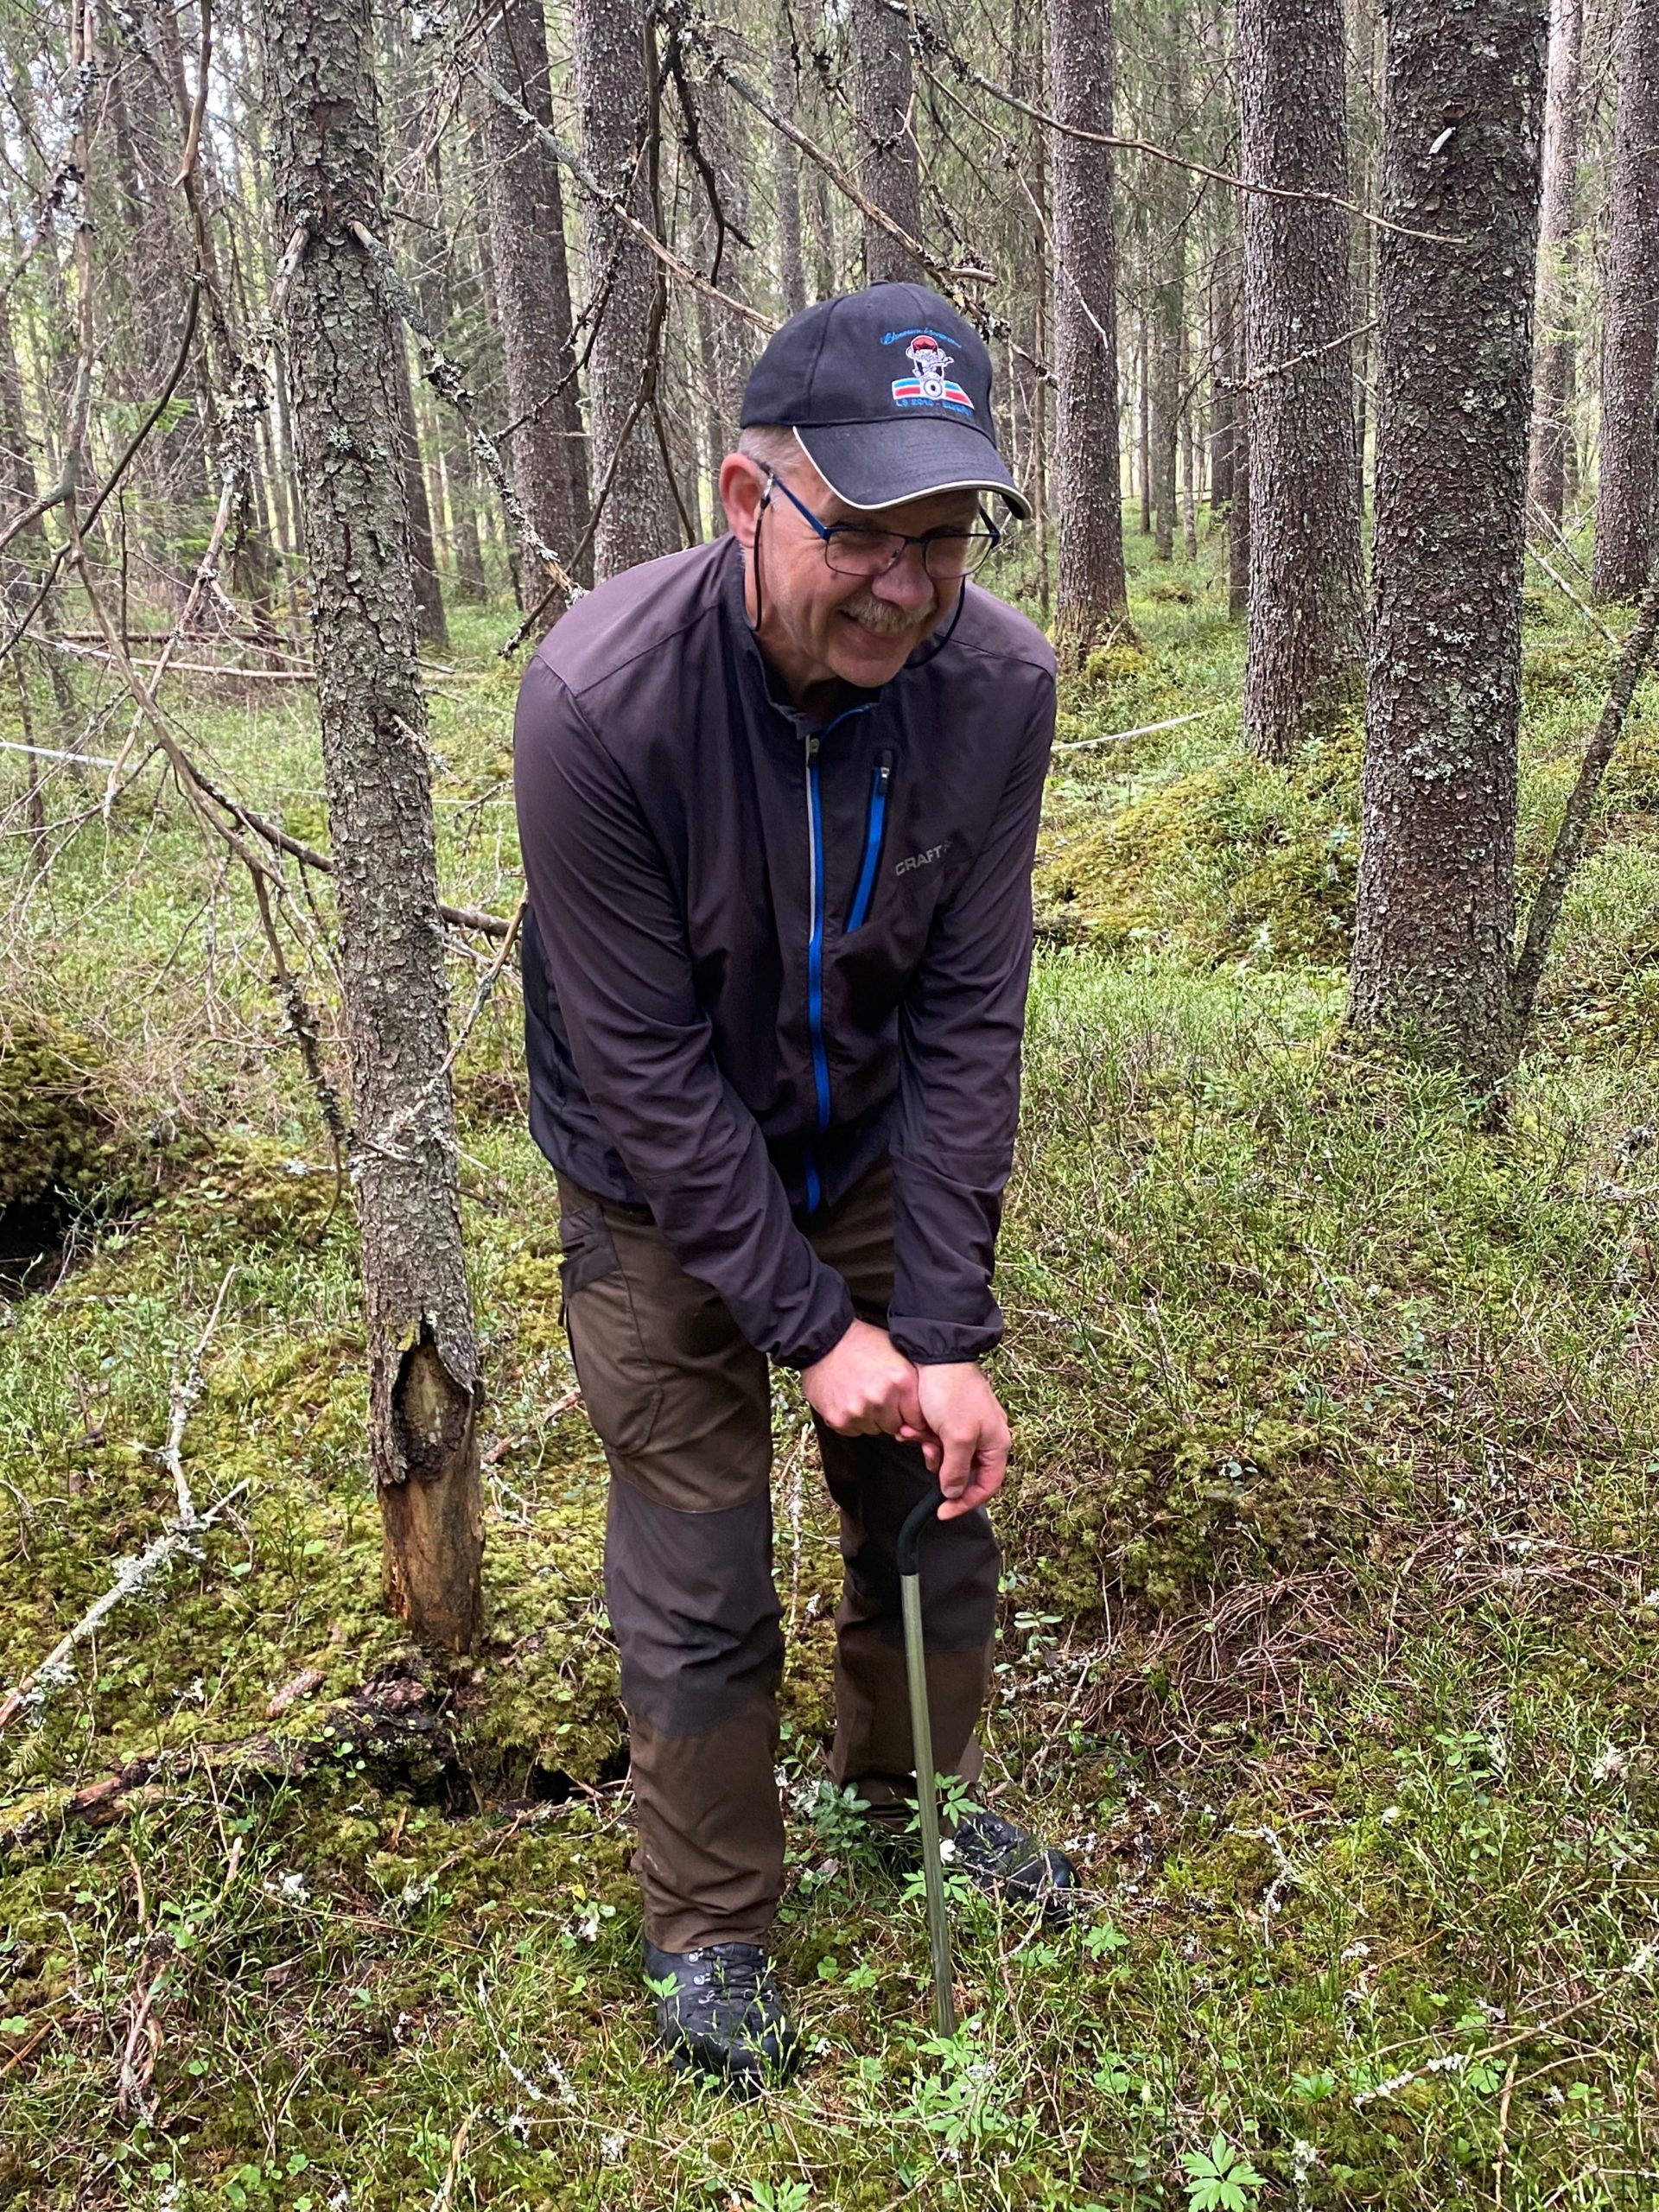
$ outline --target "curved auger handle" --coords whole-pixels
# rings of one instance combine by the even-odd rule
[[[898,1571],[901,1576],[916,1576],[919,1572],[918,1547],[922,1530],[932,1521],[945,1500],[942,1489],[936,1485],[930,1492],[922,1497],[909,1513],[902,1525],[897,1541],[895,1554]]]

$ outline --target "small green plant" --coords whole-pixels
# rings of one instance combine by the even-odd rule
[[[810,2190],[806,2182],[786,2180],[771,2183],[758,2182],[750,2184],[750,2204],[753,2212],[806,2212],[810,2202]]]
[[[843,1854],[868,1847],[871,1840],[868,1804],[852,1786],[839,1789],[828,1781],[820,1781],[816,1795],[804,1806],[805,1816],[820,1840],[831,1851]]]
[[[1234,2145],[1218,2131],[1206,2150],[1186,2153],[1182,2161],[1189,2177],[1186,2185],[1189,2212],[1249,2212],[1267,2180]]]

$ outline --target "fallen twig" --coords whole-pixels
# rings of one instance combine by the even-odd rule
[[[350,1755],[397,1771],[416,1784],[429,1784],[457,1764],[458,1750],[451,1731],[423,1680],[401,1660],[352,1697],[331,1701],[309,1716],[303,1735],[269,1731],[224,1743],[192,1745],[137,1757],[99,1782],[29,1803],[0,1834],[0,1851],[22,1849],[70,1827],[109,1827],[197,1777],[229,1789],[270,1789],[299,1780]]]
[[[1209,707],[1164,721],[1128,729],[1057,744],[1052,748],[1056,754],[1111,742],[1125,742],[1141,736],[1176,728],[1230,709],[1230,702],[1223,702]]]
[[[71,1655],[124,1601],[144,1590],[181,1554],[203,1557],[196,1540],[250,1484],[245,1478],[204,1513],[197,1512],[182,1465],[181,1448],[184,1427],[201,1391],[201,1360],[219,1315],[234,1268],[222,1281],[211,1315],[182,1382],[175,1382],[170,1391],[171,1415],[162,1456],[175,1482],[178,1513],[140,1554],[118,1563],[114,1582],[85,1612],[33,1671],[13,1687],[0,1705],[0,1734],[25,1707],[38,1708],[52,1690],[72,1680]]]

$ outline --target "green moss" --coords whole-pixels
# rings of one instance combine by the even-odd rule
[[[1199,1411],[1181,1430],[1132,1439],[1130,1464],[1047,1465],[1026,1478],[1020,1494],[1020,1554],[1031,1570],[1033,1586],[1071,1618],[1097,1611],[1103,1580],[1162,1610],[1189,1605],[1203,1589],[1242,1573],[1255,1577],[1295,1573],[1331,1557],[1353,1535],[1353,1499],[1313,1427],[1281,1420],[1262,1419],[1244,1435]]]
[[[118,1140],[93,1055],[85,1040],[33,1014],[0,1007],[0,1216],[10,1208],[58,1201],[83,1205],[124,1190],[130,1170],[132,1147]]]
[[[1053,850],[1039,871],[1039,912],[1058,934],[1117,949],[1154,942],[1210,960],[1253,959],[1334,964],[1344,958],[1352,931],[1358,848],[1355,744],[1350,741],[1313,751],[1306,765],[1281,771],[1241,754],[1166,782]]]

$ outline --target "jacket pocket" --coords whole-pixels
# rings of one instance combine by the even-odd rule
[[[585,1207],[560,1212],[562,1313],[585,1407],[601,1442],[620,1457],[642,1452],[648,1446],[662,1402],[662,1384],[646,1351],[632,1290],[609,1224],[600,1209]]]

